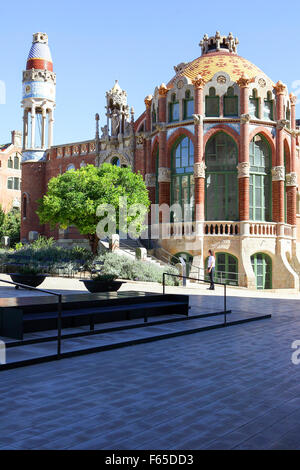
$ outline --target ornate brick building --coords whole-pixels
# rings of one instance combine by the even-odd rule
[[[21,194],[20,187],[21,181],[22,135],[20,131],[11,131],[11,142],[0,146],[0,204],[5,213],[14,208],[20,209],[21,205]]]
[[[160,237],[156,249],[157,256],[163,249],[172,254],[180,254],[193,263],[192,269],[204,269],[208,248],[216,251],[217,271],[231,282],[246,286],[262,288],[280,287],[299,288],[300,258],[300,215],[297,176],[299,172],[299,131],[296,125],[295,105],[296,99],[281,81],[274,82],[257,67],[237,54],[238,41],[231,33],[224,37],[218,32],[210,38],[206,34],[200,44],[203,55],[188,63],[181,63],[174,67],[175,75],[165,86],[164,82],[145,98],[145,111],[135,122],[132,108],[129,114],[126,94],[117,83],[107,94],[107,124],[103,127],[101,137],[98,130],[99,116],[96,116],[96,134],[94,140],[52,147],[52,126],[49,130],[48,149],[45,145],[45,132],[37,149],[31,132],[30,148],[28,142],[28,115],[31,114],[31,125],[34,130],[36,116],[40,117],[42,130],[48,115],[52,124],[55,92],[55,76],[45,33],[36,33],[24,76],[24,135],[22,201],[22,238],[28,238],[31,231],[51,235],[49,228],[40,226],[36,214],[36,200],[45,193],[49,179],[58,173],[88,163],[101,164],[105,161],[120,165],[130,165],[144,176],[152,203],[171,205],[176,204],[188,214],[183,225],[171,211],[171,219],[154,219],[159,234],[163,228],[168,237]],[[54,233],[57,238],[67,237],[71,240],[77,236],[74,231],[68,234]],[[36,44],[44,46],[36,52]]]

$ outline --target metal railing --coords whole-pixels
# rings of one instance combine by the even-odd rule
[[[0,279],[0,282],[13,285],[16,286],[30,290],[41,292],[56,296],[58,300],[57,309],[58,313],[57,330],[57,356],[59,360],[61,356],[61,348],[62,326],[62,294],[61,294],[51,291],[30,286],[20,283],[18,283],[11,281]]]
[[[227,314],[232,312],[230,311],[232,310],[227,310],[227,303],[226,284],[224,283],[214,282],[215,285],[219,285],[223,286],[224,290],[223,309],[222,313],[224,314],[224,323],[226,326],[227,320]],[[184,276],[170,273],[163,272],[163,295],[167,294],[166,293],[166,287],[165,280],[166,276],[169,276],[177,278],[196,280],[188,276]],[[203,279],[199,279],[199,282],[210,283],[210,280]]]

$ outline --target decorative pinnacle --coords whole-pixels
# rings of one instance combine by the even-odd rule
[[[202,76],[199,73],[192,82],[195,88],[199,88],[199,89],[204,87],[205,83],[206,83]]]
[[[276,94],[284,94],[286,89],[286,85],[284,84],[279,80],[274,86],[274,91],[275,89]]]
[[[291,105],[294,106],[296,105],[297,101],[297,96],[296,96],[292,93],[290,93],[289,97],[290,99]]]
[[[165,97],[167,94],[169,90],[165,84],[166,83],[162,83],[158,89],[159,95]]]
[[[199,44],[202,50],[202,55],[206,54],[213,51],[218,51],[222,49],[230,52],[236,54],[237,52],[237,46],[239,43],[238,37],[234,38],[233,34],[230,32],[227,37],[221,35],[218,30],[215,35],[210,37],[205,33],[203,37]]]
[[[151,107],[153,96],[151,95],[147,95],[144,100],[144,101],[146,108],[147,108]]]
[[[248,75],[243,72],[239,79],[238,78],[237,85],[238,83],[239,87],[244,88],[248,87],[249,84],[253,82],[254,82],[255,79],[254,78],[250,79]]]

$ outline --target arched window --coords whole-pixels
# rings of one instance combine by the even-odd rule
[[[121,166],[120,159],[118,157],[114,157],[111,159],[111,163],[112,165],[120,167]]]
[[[193,220],[194,212],[194,149],[192,141],[187,137],[182,137],[174,146],[172,152],[172,169],[171,192],[171,204],[175,204],[177,203],[181,205],[182,215],[189,209],[189,214],[185,213],[185,220]]]
[[[66,171],[75,170],[75,168],[74,164],[70,164],[69,166],[68,164]]]
[[[180,102],[176,101],[176,95],[174,94],[172,94],[171,99],[171,103],[169,103],[169,122],[174,122],[179,121],[179,103]]]
[[[184,105],[184,119],[191,119],[194,113],[194,100],[191,96],[190,90],[187,90],[185,94]]]
[[[171,260],[171,264],[175,265],[179,263],[180,263],[180,258],[182,258],[186,265],[186,276],[189,276],[191,268],[193,261],[193,257],[191,254],[184,252],[179,252],[174,255]]]
[[[254,137],[250,143],[249,157],[250,161],[249,201],[249,216],[250,220],[265,221],[271,221],[272,184],[271,177],[271,171],[272,159],[270,147],[264,137],[259,134]]]
[[[232,285],[238,285],[238,259],[234,256],[228,253],[221,253],[215,253],[215,281]],[[205,271],[207,271],[208,256],[205,261]]]
[[[9,157],[8,162],[7,164],[8,168],[13,168],[13,161],[11,157]]]
[[[272,261],[270,257],[264,253],[257,253],[251,256],[251,262],[253,270],[255,275],[256,281],[256,289],[272,289]]]
[[[224,116],[228,117],[237,116],[238,116],[238,96],[234,95],[234,89],[233,87],[229,87],[225,96],[224,94]]]
[[[238,219],[238,202],[237,179],[237,168],[238,151],[235,141],[228,135],[223,132],[219,132],[210,138],[206,145],[205,155],[206,165],[206,220],[229,220],[233,221]]]
[[[14,169],[20,169],[20,160],[18,156],[19,155],[15,155],[14,160]]]
[[[257,91],[255,88],[252,92],[252,94],[249,98],[249,113],[251,117],[258,118],[259,116],[259,100],[257,96]]]
[[[22,204],[23,214],[23,218],[26,218],[27,216],[27,197],[25,193],[23,196]]]
[[[267,99],[264,100],[264,106],[263,115],[264,119],[269,120],[273,120],[273,105],[272,94],[269,90],[267,94]]]
[[[152,130],[154,130],[157,120],[157,115],[156,110],[154,105],[153,104],[152,113]]]
[[[219,96],[216,96],[216,91],[214,87],[210,87],[209,91],[209,95],[205,97],[205,115],[208,117],[218,117],[219,115]]]
[[[286,115],[287,127],[290,128],[290,124],[291,114],[289,104],[289,103],[288,101],[286,108]]]

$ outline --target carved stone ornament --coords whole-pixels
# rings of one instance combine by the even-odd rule
[[[156,128],[158,132],[162,132],[167,130],[166,125],[166,123],[157,123],[156,126]]]
[[[220,75],[219,77],[218,75],[217,82],[217,83],[221,84],[225,84],[226,82],[226,77],[224,75]]]
[[[193,81],[192,82],[195,88],[203,88],[206,82],[205,81],[202,77],[201,75],[197,75]]]
[[[291,104],[292,105],[296,105],[298,99],[297,96],[296,96],[292,93],[291,92],[289,96]]]
[[[260,87],[264,88],[266,85],[266,80],[262,78],[261,77],[258,81],[258,83],[260,86]]]
[[[250,177],[250,166],[249,162],[240,162],[237,166],[238,174],[238,178]]]
[[[164,167],[160,167],[158,170],[158,182],[162,182],[162,183],[166,182],[170,182],[171,180],[171,170],[168,168]]]
[[[177,83],[177,87],[178,89],[182,89],[184,86],[184,81],[183,80],[179,80]]]
[[[244,88],[249,86],[250,83],[254,81],[253,77],[251,80],[245,73],[243,73],[238,80],[237,83],[240,88]]]
[[[144,143],[144,136],[142,135],[138,135],[136,138],[136,143],[137,147],[142,147]]]
[[[288,174],[286,174],[286,186],[297,186],[297,174],[296,172],[292,172]]]
[[[240,120],[241,124],[247,123],[249,122],[251,118],[250,114],[243,114],[240,116]]]
[[[169,89],[163,82],[158,89],[159,95],[162,97],[166,97],[167,93],[168,93]]]
[[[277,166],[272,168],[272,181],[278,181],[285,180],[285,170],[284,166]]]
[[[156,185],[156,175],[151,173],[149,173],[145,175],[145,183],[147,187],[155,187]]]
[[[278,94],[284,94],[286,90],[286,85],[284,84],[280,81],[279,81],[278,81],[275,86],[274,84],[274,89],[277,95]]]
[[[194,120],[194,124],[197,125],[202,125],[203,123],[203,116],[199,114],[193,114],[192,116]]]
[[[204,162],[198,162],[194,163],[194,177],[197,178],[205,178],[205,172],[206,166]]]
[[[276,128],[280,130],[287,126],[288,122],[287,120],[283,119],[282,120],[278,120],[277,123]]]
[[[146,108],[150,108],[152,103],[153,96],[151,95],[147,95],[144,100]]]

